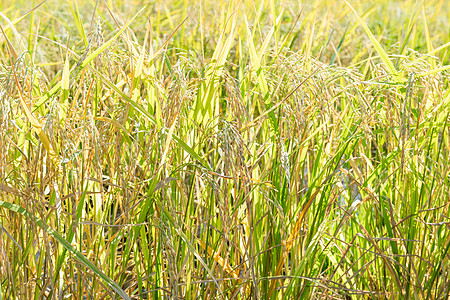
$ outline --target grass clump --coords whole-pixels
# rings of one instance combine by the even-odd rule
[[[376,1],[371,7],[357,1],[311,1],[306,3],[265,1],[162,1],[143,3],[136,1],[47,1],[43,3],[1,2],[0,73],[0,226],[0,295],[6,299],[149,299],[154,298],[199,299],[350,299],[447,299],[449,295],[449,201],[450,197],[449,138],[450,91],[449,86],[449,4],[445,1]]]

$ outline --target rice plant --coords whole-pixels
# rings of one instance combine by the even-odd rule
[[[0,1],[0,299],[448,299],[450,295],[450,211],[450,84],[450,3],[444,0],[308,1],[281,0],[181,1],[119,1],[53,0],[41,1]]]

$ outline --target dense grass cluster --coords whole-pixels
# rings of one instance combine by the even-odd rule
[[[450,160],[450,90],[448,77],[450,57],[450,4],[447,0],[413,1],[251,0],[233,1],[125,1],[49,0],[45,2],[5,0],[0,3],[0,299],[448,299],[450,295]]]

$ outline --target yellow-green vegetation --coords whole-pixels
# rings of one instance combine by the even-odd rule
[[[2,0],[0,10],[0,299],[448,299],[450,295],[450,162],[450,86],[450,4],[448,0],[380,0],[240,1],[184,0],[124,1],[50,0],[44,1]]]

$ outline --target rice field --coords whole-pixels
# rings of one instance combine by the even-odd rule
[[[446,0],[304,0],[217,0],[90,1],[86,0],[2,0],[0,10],[0,299],[450,299],[450,85],[450,2]]]

